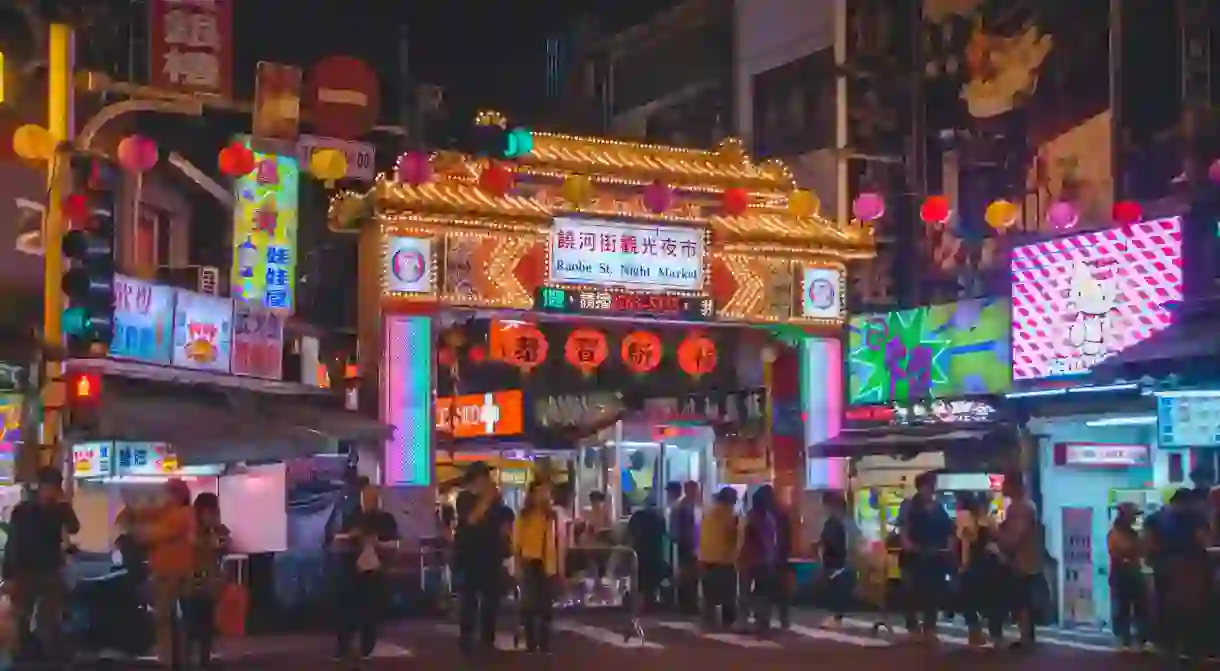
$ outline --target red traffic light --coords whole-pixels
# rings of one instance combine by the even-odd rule
[[[67,378],[69,404],[87,404],[95,402],[99,397],[102,390],[101,376],[96,373],[74,373]]]

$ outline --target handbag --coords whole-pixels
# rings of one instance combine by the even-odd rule
[[[215,610],[215,623],[217,632],[224,636],[240,637],[246,634],[246,620],[249,604],[249,595],[245,586],[230,581],[222,587],[217,600]]]

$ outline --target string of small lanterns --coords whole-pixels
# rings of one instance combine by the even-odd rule
[[[1021,214],[1021,206],[1006,199],[997,199],[988,204],[984,211],[983,221],[993,230],[1004,231],[1015,225]],[[1045,221],[1051,230],[1060,231],[1072,230],[1080,222],[1080,213],[1075,204],[1067,200],[1058,200],[1049,205],[1045,214]],[[948,198],[943,195],[932,195],[925,198],[919,209],[919,217],[924,224],[935,226],[946,225],[953,219],[953,211]],[[1134,201],[1118,201],[1112,208],[1111,216],[1113,221],[1122,226],[1137,223],[1143,219],[1142,207]],[[1209,179],[1220,184],[1220,159],[1209,173]]]

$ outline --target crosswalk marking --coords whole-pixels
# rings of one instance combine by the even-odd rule
[[[497,650],[504,652],[516,652],[524,650],[524,641],[518,636],[515,640],[512,633],[501,631],[496,634],[495,646]],[[460,635],[460,626],[453,624],[441,624],[436,627],[442,633],[455,637]]]
[[[396,644],[385,642],[378,642],[369,657],[375,659],[412,657],[411,651]]]
[[[863,647],[891,647],[892,642],[881,638],[857,636],[840,632],[803,626],[792,623],[788,629],[790,633],[807,638],[818,640],[830,641]]]
[[[659,627],[693,633],[704,639],[715,641],[739,647],[760,649],[761,648],[776,649],[781,647],[777,642],[734,633],[720,632],[710,633],[701,631],[695,623],[683,621],[661,621],[656,623]]]
[[[1070,640],[1049,636],[1040,632],[1038,638],[1038,642],[1056,646],[1091,652],[1116,652],[1113,645],[1101,645]],[[848,617],[843,619],[843,624],[849,628],[873,630],[874,622]],[[965,637],[949,634],[938,631],[937,638],[943,642],[958,645],[968,645],[970,641]],[[896,623],[893,627],[895,632],[906,634],[907,630],[905,626]]]
[[[651,649],[655,650],[664,649],[663,645],[653,642],[632,637],[628,639],[619,633],[606,629],[568,621],[557,621],[553,624],[557,631],[564,631],[601,643],[624,649]]]

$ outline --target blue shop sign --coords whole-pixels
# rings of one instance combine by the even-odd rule
[[[173,341],[174,291],[172,287],[159,285],[122,275],[115,275],[115,292],[114,330],[109,356],[159,364],[171,364]]]

